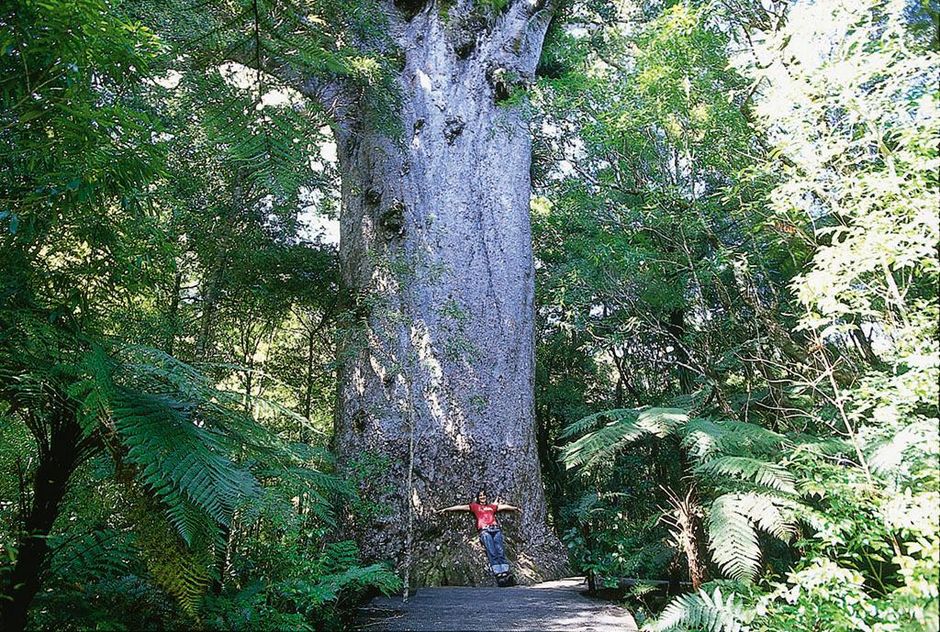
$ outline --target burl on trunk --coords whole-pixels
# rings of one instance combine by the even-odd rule
[[[340,347],[340,392],[335,444],[344,470],[360,473],[362,495],[373,505],[365,517],[350,518],[349,527],[369,559],[392,559],[418,585],[481,583],[490,574],[469,514],[432,515],[433,508],[466,503],[485,485],[491,497],[522,507],[522,513],[501,517],[510,555],[523,582],[556,576],[566,567],[565,551],[548,525],[534,433],[533,265],[529,218],[531,145],[520,96],[525,84],[532,79],[551,11],[543,2],[498,3],[436,3],[397,8],[399,21],[391,30],[404,56],[404,68],[396,78],[399,99],[393,120],[378,118],[367,103],[355,103],[341,113],[335,127],[342,180],[341,251],[342,279],[358,301],[357,320],[344,331]]]

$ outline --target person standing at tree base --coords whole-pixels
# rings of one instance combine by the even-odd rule
[[[514,579],[510,571],[510,566],[505,554],[504,539],[496,515],[500,511],[512,511],[521,512],[520,508],[512,505],[497,503],[488,504],[486,491],[482,488],[477,495],[477,501],[464,505],[456,505],[439,510],[434,513],[469,511],[474,514],[480,539],[486,551],[490,566],[500,587],[514,585]]]

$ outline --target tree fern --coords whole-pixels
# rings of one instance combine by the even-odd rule
[[[657,619],[644,626],[643,630],[651,632],[689,632],[693,631],[714,632],[745,632],[749,629],[744,622],[746,615],[744,608],[734,599],[734,594],[723,597],[720,587],[716,587],[710,596],[704,589],[694,594],[681,595],[672,600]]]
[[[202,370],[155,349],[130,345],[116,355],[118,378],[124,383],[151,393],[165,394],[169,398],[189,403],[190,411],[200,426],[213,433],[214,439],[227,448],[274,456],[279,463],[305,464],[314,472],[319,465],[328,464],[329,458],[321,453],[313,453],[306,444],[287,444],[243,411],[244,393],[224,389],[213,383]],[[270,416],[284,419],[313,432],[317,432],[306,418],[274,400],[258,396],[252,398],[253,406]],[[211,364],[204,369],[222,369],[233,372],[244,372],[246,368],[234,365]]]
[[[788,514],[800,512],[801,504],[793,498],[797,493],[795,478],[785,467],[759,456],[772,455],[781,449],[787,439],[782,435],[751,423],[720,419],[691,419],[682,411],[673,409],[611,410],[589,416],[571,425],[565,433],[570,436],[608,419],[607,424],[575,440],[564,449],[563,458],[568,468],[594,464],[615,454],[631,443],[645,436],[663,437],[674,433],[682,437],[682,446],[697,463],[693,475],[719,478],[734,491],[720,495],[711,503],[708,524],[708,541],[713,560],[725,574],[734,579],[751,580],[756,576],[761,556],[758,530],[782,540],[788,540],[796,530]]]

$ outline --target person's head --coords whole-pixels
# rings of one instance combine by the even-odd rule
[[[487,504],[488,500],[487,493],[485,488],[480,488],[476,495],[476,502],[480,504]]]

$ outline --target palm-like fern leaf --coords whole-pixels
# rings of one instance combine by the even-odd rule
[[[331,474],[304,467],[283,467],[279,468],[267,468],[255,471],[259,477],[269,476],[276,477],[288,484],[307,486],[326,493],[349,497],[355,495],[355,490],[352,484],[348,481]]]
[[[695,469],[696,474],[706,474],[718,477],[731,477],[743,480],[753,481],[759,485],[789,494],[796,494],[795,477],[784,467],[778,464],[754,458],[741,456],[719,456],[700,463]]]
[[[603,419],[611,419],[605,426],[578,439],[564,448],[562,458],[568,468],[595,463],[618,452],[628,445],[647,435],[663,437],[675,432],[680,426],[688,421],[686,413],[678,409],[658,408],[646,409],[620,409],[594,414],[576,422],[566,429],[565,436],[570,436],[585,428],[591,427]]]
[[[198,543],[210,543],[214,545],[219,545],[224,541],[223,534],[219,527],[219,523],[201,508],[187,498],[173,498],[168,503],[164,495],[165,505],[165,514],[169,522],[188,545],[194,545]]]
[[[633,413],[633,409],[613,409],[592,414],[584,417],[572,423],[565,427],[561,434],[561,438],[571,438],[581,434],[588,430],[593,431],[602,423],[623,418],[628,417]]]
[[[197,369],[159,351],[140,347],[128,347],[113,356],[113,362],[93,380],[107,404],[106,426],[121,445],[114,451],[135,467],[137,478],[152,495],[144,499],[135,520],[141,533],[148,566],[155,579],[178,600],[187,612],[196,615],[214,572],[214,555],[234,511],[248,504],[249,514],[265,503],[265,496],[257,477],[262,477],[269,487],[290,485],[312,501],[306,508],[327,521],[331,505],[324,495],[352,493],[345,481],[315,469],[328,461],[307,446],[294,447],[244,413],[242,394],[221,390]],[[166,519],[154,519],[157,508],[165,510]]]
[[[605,426],[600,429],[582,437],[565,447],[562,458],[568,469],[596,462],[616,453],[625,446],[635,441],[645,435],[646,431],[638,426],[635,418],[626,417],[618,419],[613,419]]]
[[[685,412],[672,408],[648,408],[646,409],[627,409],[613,410],[588,416],[576,422],[565,431],[566,436],[573,434],[579,429],[591,427],[599,420],[609,418],[607,425],[584,436],[565,447],[561,457],[568,469],[597,462],[615,454],[628,445],[646,435],[662,437],[675,432],[677,428],[688,420]]]
[[[201,509],[216,522],[225,525],[239,500],[258,494],[258,484],[249,471],[236,465],[223,454],[218,436],[195,423],[186,404],[166,397],[122,391],[115,396],[112,406],[114,425],[124,444],[128,447],[127,460],[140,468],[140,479],[169,506],[169,515],[185,541],[191,544],[197,531],[204,531],[203,526],[188,505]]]
[[[192,402],[190,414],[199,419],[199,426],[213,433],[213,438],[226,448],[242,451],[249,451],[267,455],[282,463],[303,460],[297,449],[287,444],[254,420],[251,416],[242,413],[244,395],[239,392],[220,389],[200,370],[156,349],[135,346],[125,348],[118,356],[121,382],[144,392],[162,394],[174,400]],[[305,427],[311,427],[308,420],[278,403],[257,396],[252,399],[255,406],[274,416],[285,418]],[[242,371],[242,366],[224,367],[234,371]]]
[[[714,561],[727,576],[737,579],[752,579],[756,574],[760,556],[757,533],[752,523],[746,514],[738,508],[734,501],[736,495],[730,494],[718,498],[711,506],[709,518],[709,547]]]
[[[784,436],[763,427],[745,422],[702,418],[690,421],[684,429],[683,445],[696,460],[703,461],[717,454],[735,453],[742,454],[772,454],[785,440]]]
[[[200,604],[213,578],[213,559],[208,549],[185,549],[168,540],[160,551],[150,550],[148,557],[148,569],[156,581],[174,597],[188,614],[195,616],[198,612]]]
[[[775,498],[768,495],[731,493],[720,496],[712,503],[709,514],[708,539],[713,559],[725,574],[734,579],[751,581],[756,576],[761,555],[757,533],[758,529],[782,540],[788,540],[795,528],[784,516],[775,502]]]
[[[774,537],[788,542],[795,532],[794,522],[788,518],[781,509],[786,503],[788,499],[783,499],[767,494],[738,494],[740,501],[739,507],[746,513],[758,529]]]
[[[744,632],[748,629],[744,622],[745,614],[743,607],[736,602],[733,595],[723,596],[718,586],[710,596],[704,589],[694,594],[681,595],[673,600],[665,609],[659,618],[643,627],[644,631],[657,632],[687,632],[696,631],[719,632]]]

